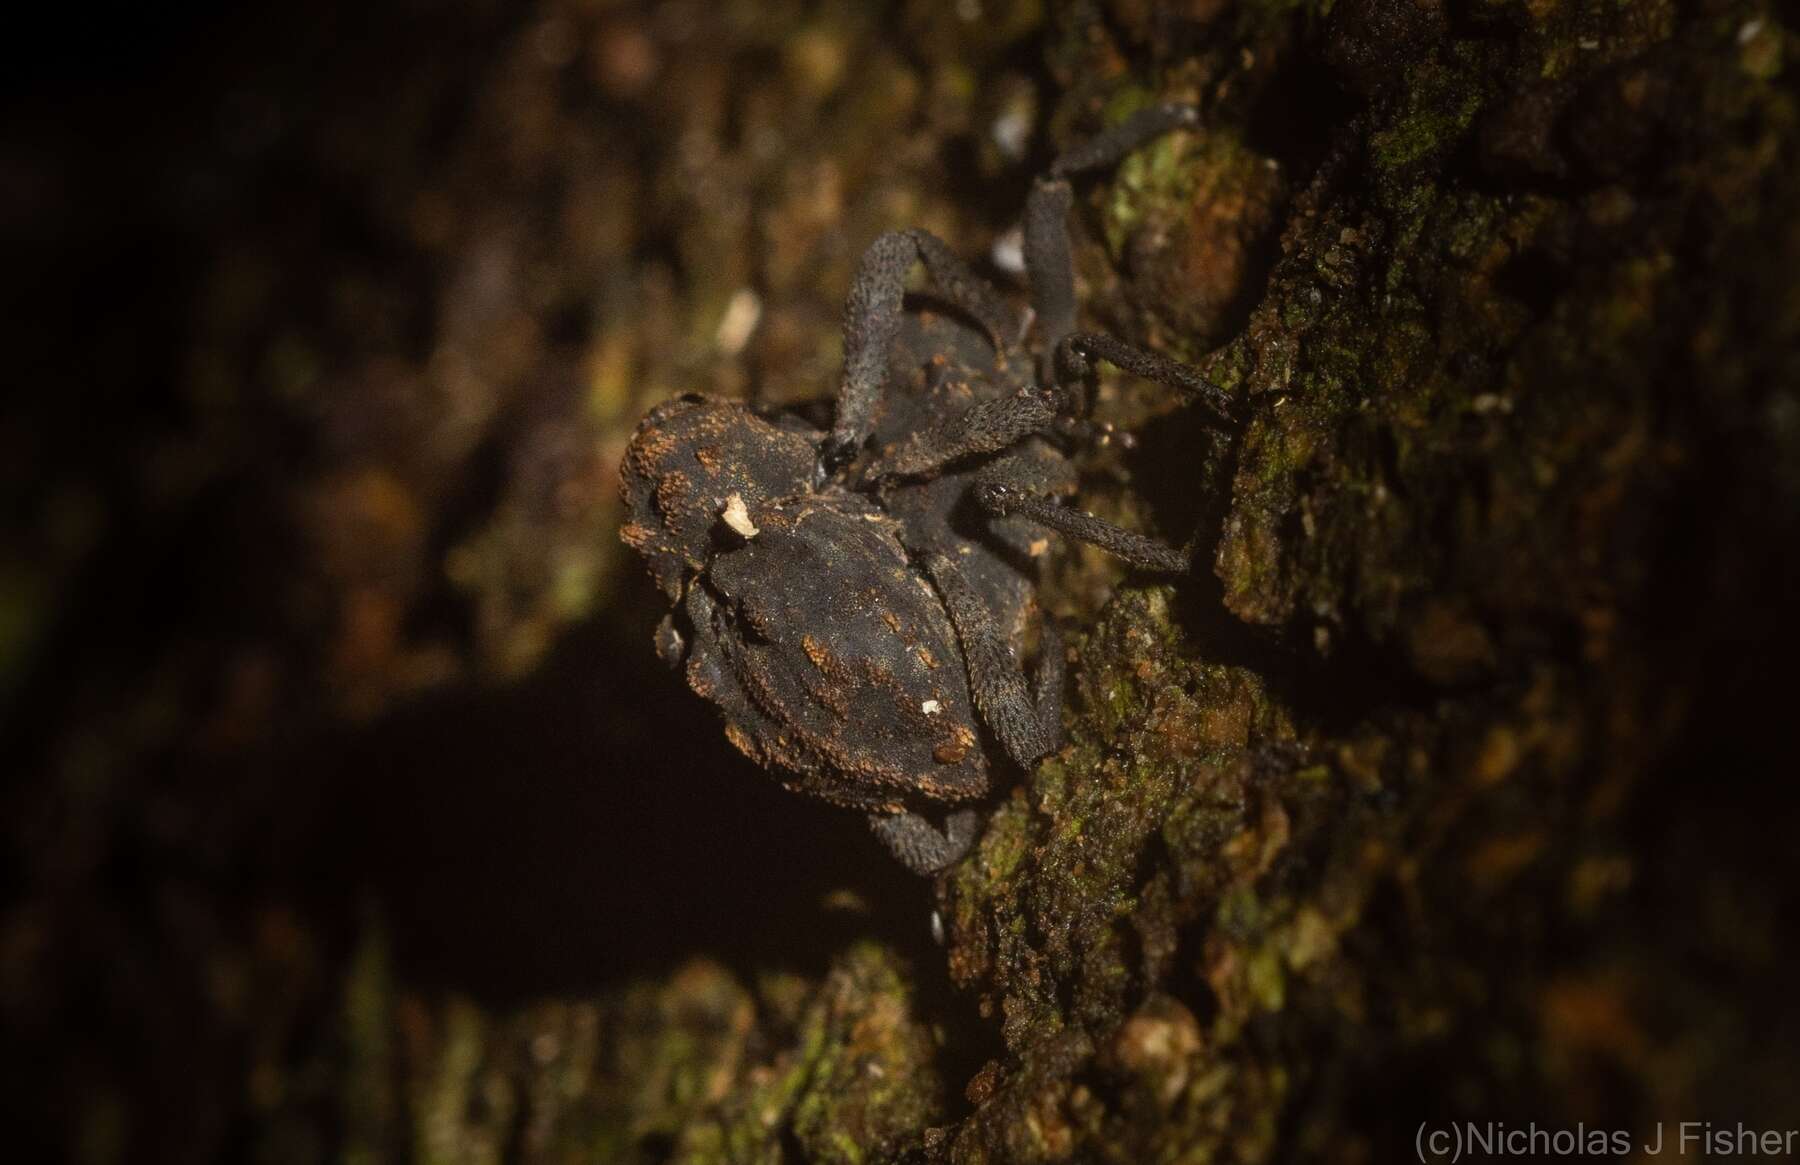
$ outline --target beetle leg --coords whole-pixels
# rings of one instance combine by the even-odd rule
[[[1185,573],[1189,568],[1189,552],[1158,539],[1123,528],[1047,497],[1027,492],[993,481],[984,481],[975,488],[975,496],[984,509],[997,516],[1018,515],[1069,536],[1096,546],[1135,566],[1154,570]]]
[[[979,823],[976,810],[964,808],[946,814],[943,830],[938,829],[920,814],[905,810],[897,813],[871,813],[868,819],[872,832],[900,862],[915,872],[927,876],[936,874],[963,856],[974,843]]]
[[[1051,164],[1050,174],[1060,177],[1111,166],[1141,146],[1173,129],[1199,125],[1201,112],[1195,104],[1183,102],[1166,102],[1140,109],[1113,126],[1063,151]]]
[[[1074,269],[1067,219],[1073,204],[1072,188],[1066,178],[1052,177],[1035,181],[1026,203],[1023,247],[1032,308],[1036,315],[1043,353],[1053,353],[1062,337],[1073,331],[1076,321]],[[1042,381],[1050,378],[1040,373]]]
[[[862,254],[846,301],[844,332],[845,360],[834,425],[821,454],[827,471],[849,460],[871,432],[877,405],[888,376],[890,354],[902,314],[906,274],[914,262],[922,262],[938,291],[980,323],[1001,355],[1007,351],[1011,316],[995,291],[937,237],[920,228],[884,233]]]
[[[1031,295],[1046,358],[1054,354],[1063,338],[1075,329],[1076,315],[1073,260],[1066,220],[1074,200],[1068,176],[1113,165],[1140,146],[1176,127],[1197,125],[1200,113],[1194,105],[1169,103],[1143,109],[1096,136],[1066,150],[1054,161],[1047,176],[1034,182],[1025,211],[1023,248]]]
[[[986,474],[974,490],[977,502],[995,516],[1018,515],[1104,550],[1135,566],[1161,571],[1186,572],[1190,566],[1189,552],[1147,535],[1130,531],[1059,502],[1044,488],[1027,479],[1006,480],[1000,474]],[[1058,383],[1067,386],[1088,380],[1094,360],[1105,360],[1130,373],[1178,390],[1192,400],[1200,401],[1227,425],[1237,424],[1232,402],[1224,390],[1204,379],[1194,367],[1102,334],[1075,333],[1062,338],[1054,361]],[[1074,389],[1065,387],[1065,399],[1075,399]]]
[[[1104,360],[1129,373],[1176,390],[1190,400],[1202,403],[1221,421],[1233,425],[1236,420],[1232,400],[1224,390],[1208,381],[1192,366],[1103,334],[1093,333],[1072,333],[1058,343],[1054,359],[1055,381],[1072,393],[1072,385],[1085,382],[1091,374],[1093,360]]]
[[[1044,720],[1029,689],[1013,647],[998,625],[992,612],[968,582],[957,565],[943,553],[932,553],[926,557],[926,569],[945,604],[968,664],[971,694],[982,717],[1012,759],[1026,769],[1055,747],[1055,740],[1045,732]]]
[[[868,478],[923,476],[963,457],[1002,450],[1031,435],[1048,431],[1055,424],[1061,402],[1060,394],[1026,387],[1008,397],[980,402],[888,449],[868,469]]]

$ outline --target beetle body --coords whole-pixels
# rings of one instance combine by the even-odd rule
[[[973,404],[1019,390],[982,333],[950,315],[910,312],[893,353],[891,379],[868,455],[821,482],[814,473],[823,432],[788,414],[770,417],[737,402],[688,395],[656,408],[640,423],[624,462],[625,541],[647,557],[655,579],[677,607],[657,638],[665,659],[681,668],[691,689],[720,708],[732,744],[794,790],[869,812],[897,812],[910,803],[950,804],[980,798],[992,787],[989,757],[955,626],[915,556],[925,545],[949,548],[1020,654],[1035,605],[1034,543],[1041,550],[1043,533],[1027,521],[965,512],[972,469],[917,480],[889,479],[865,491],[847,485],[905,445],[928,417],[954,416]],[[996,546],[957,531],[968,523],[1002,526],[1007,536]],[[1045,445],[1008,456],[1061,457]]]

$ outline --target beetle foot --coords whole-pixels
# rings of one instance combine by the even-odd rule
[[[978,831],[979,819],[976,810],[966,808],[952,811],[946,815],[942,831],[922,816],[906,809],[896,813],[874,813],[868,817],[873,833],[900,862],[915,872],[927,876],[935,875],[962,857],[971,847]]]

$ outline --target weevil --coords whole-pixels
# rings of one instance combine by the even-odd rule
[[[864,812],[877,836],[910,869],[935,874],[967,852],[979,828],[975,804],[993,789],[1000,754],[1026,769],[1060,745],[1064,659],[1059,633],[1037,604],[1037,564],[1052,532],[1092,543],[1147,571],[1186,571],[1186,550],[1088,515],[1068,504],[1097,360],[1170,387],[1231,424],[1232,400],[1190,366],[1102,334],[1078,331],[1069,227],[1073,175],[1109,166],[1155,136],[1199,121],[1192,105],[1154,105],[1059,157],[1029,193],[1022,233],[1030,307],[1023,315],[935,236],[916,228],[880,235],[860,258],[845,307],[844,364],[829,429],[733,401],[689,394],[656,406],[638,425],[621,469],[625,542],[642,554],[672,609],[656,631],[657,652],[722,713],[730,742],[791,789]],[[922,263],[937,298],[934,305],[908,304],[904,281]],[[1036,639],[1036,666],[1027,672],[1027,645]]]

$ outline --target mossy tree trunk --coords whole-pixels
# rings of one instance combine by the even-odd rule
[[[7,737],[33,759],[7,803],[22,886],[6,914],[4,1018],[15,1045],[54,1067],[17,1092],[47,1139],[76,1134],[85,1160],[256,1153],[271,1160],[1394,1160],[1424,1120],[1653,1132],[1658,1120],[1792,1124],[1800,1013],[1789,1000],[1797,813],[1786,708],[1800,524],[1800,118],[1791,16],[1753,1],[1181,3],[930,5],[591,5],[550,1],[526,14],[463,12],[428,53],[411,18],[391,16],[342,65],[341,103],[306,101],[307,79],[259,69],[297,53],[280,35],[241,49],[236,138],[157,130],[202,161],[145,178],[154,237],[190,239],[164,337],[174,411],[133,403],[101,442],[52,394],[20,409],[64,483],[8,534],[22,550],[7,583]],[[890,870],[847,818],[765,792],[649,657],[656,601],[617,550],[613,470],[635,417],[654,400],[694,389],[798,402],[834,384],[838,306],[859,246],[886,227],[922,224],[984,255],[1054,147],[1158,98],[1199,100],[1206,124],[1161,140],[1082,192],[1080,270],[1091,322],[1196,361],[1246,405],[1242,431],[1223,434],[1140,383],[1106,380],[1099,413],[1139,437],[1091,456],[1085,497],[1117,518],[1195,539],[1195,576],[1158,582],[1070,550],[1053,567],[1044,602],[1075,630],[1069,745],[999,799],[977,849],[930,891]],[[162,316],[146,307],[101,329],[142,347]],[[200,222],[176,195],[205,178],[216,202]]]

